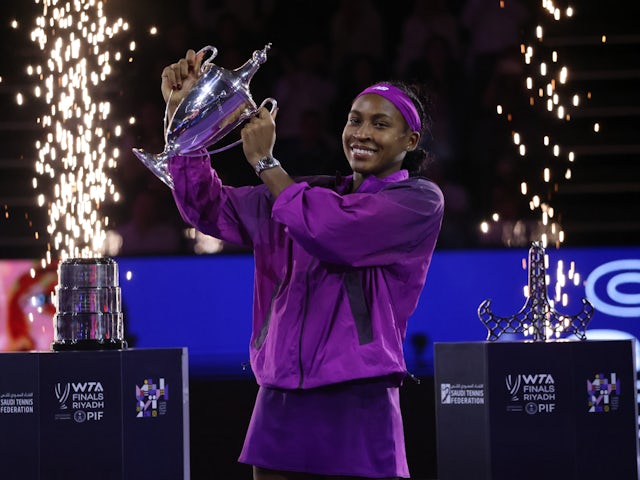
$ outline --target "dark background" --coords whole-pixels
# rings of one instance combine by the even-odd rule
[[[94,95],[111,101],[111,122],[124,126],[124,135],[112,139],[124,153],[112,175],[123,199],[116,204],[108,200],[100,206],[124,241],[120,254],[191,254],[194,250],[167,190],[130,152],[131,146],[161,152],[163,104],[159,89],[161,69],[184,55],[186,49],[214,45],[220,52],[214,63],[229,69],[236,68],[270,41],[274,46],[250,85],[256,102],[273,95],[279,102],[277,156],[291,174],[348,172],[339,139],[347,110],[353,96],[373,81],[398,78],[422,84],[431,95],[432,132],[422,142],[437,157],[429,174],[444,190],[447,205],[439,249],[526,246],[550,228],[541,226],[541,210],[530,211],[529,202],[534,192],[554,209],[556,221],[565,234],[565,246],[634,245],[640,241],[638,141],[640,37],[635,21],[640,8],[633,0],[575,4],[572,18],[564,15],[568,2],[554,2],[564,13],[558,22],[534,0],[494,0],[413,1],[331,0],[320,2],[263,0],[225,1],[189,0],[166,10],[149,1],[109,0],[104,11],[110,22],[121,16],[131,24],[129,30],[112,38],[113,50],[124,52],[124,60],[111,63],[115,71]],[[34,144],[43,134],[34,120],[43,112],[43,101],[30,95],[38,79],[25,74],[25,65],[43,63],[43,53],[28,37],[43,6],[27,1],[2,2],[0,107],[4,113],[0,122],[0,203],[5,218],[0,219],[2,258],[39,258],[46,248],[47,208],[35,205],[33,161],[37,153]],[[212,161],[227,183],[234,185],[258,183],[238,148],[216,156]],[[568,83],[555,89],[572,119],[560,120],[546,109],[546,97],[537,94],[563,65],[569,69]],[[165,242],[137,241],[132,233],[148,234],[155,228],[173,232]],[[511,133],[520,132],[527,147],[527,156],[520,156]],[[534,60],[527,65],[521,52],[521,44],[534,46]],[[545,135],[561,148],[557,158],[542,143]],[[551,73],[544,79],[540,74],[540,63],[545,61]],[[25,106],[16,106],[16,91],[25,94]],[[480,233],[480,222],[487,220],[491,226],[489,233]],[[543,168],[551,168],[551,182],[542,181]],[[519,193],[522,181],[529,183],[529,195]],[[570,106],[574,93],[582,99],[578,108]],[[536,25],[543,27],[543,41],[536,40]],[[533,78],[534,89],[525,88],[525,77]],[[8,24],[14,17],[20,21],[16,30]],[[136,41],[136,50],[128,52],[129,41]],[[575,162],[566,160],[569,151],[575,152]],[[549,245],[556,244],[557,234],[549,237]],[[498,116],[496,106],[501,104],[505,113]],[[501,216],[497,222],[490,219],[495,211]],[[46,191],[46,179],[40,178],[41,188]],[[570,167],[572,179],[563,178]],[[136,125],[126,123],[133,115]],[[550,61],[554,51],[559,61]],[[159,33],[149,34],[152,25]]]

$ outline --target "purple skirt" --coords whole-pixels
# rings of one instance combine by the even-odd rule
[[[403,427],[399,399],[399,389],[384,378],[352,382],[305,390],[288,390],[260,387],[239,462],[269,469],[325,475],[358,476],[376,478],[400,477],[409,478],[405,449]]]

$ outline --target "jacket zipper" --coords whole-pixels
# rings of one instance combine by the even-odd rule
[[[304,373],[302,357],[302,345],[304,328],[308,312],[309,298],[309,285],[310,273],[313,265],[313,261],[309,266],[306,272],[306,281],[305,298],[304,309],[299,335],[298,363],[300,380],[299,379],[298,389],[302,388],[304,380]]]

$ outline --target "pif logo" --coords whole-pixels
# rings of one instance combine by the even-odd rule
[[[91,411],[87,412],[79,410],[74,413],[73,419],[78,423],[83,423],[86,421],[97,421],[103,419],[104,411]]]

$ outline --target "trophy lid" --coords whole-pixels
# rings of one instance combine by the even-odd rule
[[[105,286],[110,287],[119,285],[118,270],[118,264],[111,258],[102,257],[100,258],[75,258],[66,260],[60,263],[59,268],[59,286],[84,287],[96,287]]]

